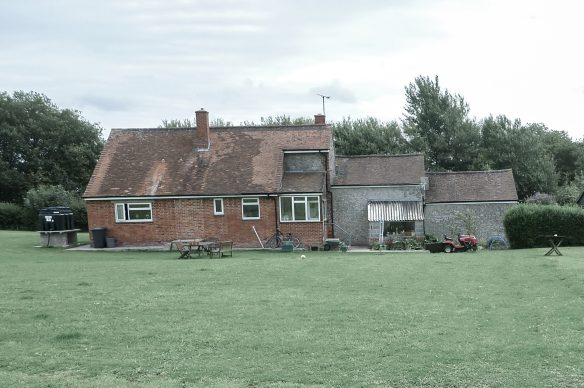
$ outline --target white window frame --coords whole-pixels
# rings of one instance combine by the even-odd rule
[[[214,198],[213,201],[213,211],[214,215],[224,215],[224,203],[223,198]],[[217,210],[217,204],[220,204],[220,211]]]
[[[260,219],[261,215],[260,210],[260,202],[258,197],[247,197],[241,199],[242,213],[242,219],[245,220],[255,220]],[[247,206],[255,206],[253,205],[257,206],[258,213],[258,217],[246,217],[245,214],[244,208]],[[245,202],[247,201],[248,203]]]
[[[280,196],[279,207],[280,218],[280,222],[286,223],[287,222],[321,222],[321,195],[287,195],[285,196]],[[282,199],[289,198],[291,199],[292,219],[284,219],[282,212]],[[295,204],[304,204],[305,210],[306,219],[302,220],[296,219],[295,210]],[[316,198],[316,202],[318,206],[318,218],[310,218],[310,209],[309,204],[315,201],[309,201],[309,198]]]
[[[116,223],[138,223],[153,222],[153,216],[152,203],[148,202],[119,202],[114,204],[115,214],[115,219]],[[150,213],[150,219],[131,219],[131,211],[143,211],[147,209]]]

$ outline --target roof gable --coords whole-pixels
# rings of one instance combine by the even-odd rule
[[[283,150],[327,150],[331,147],[332,137],[330,127],[322,125],[271,127],[238,127],[210,128],[210,149],[195,138],[197,128],[156,129],[113,129],[85,192],[85,197],[217,195],[256,194],[278,192],[282,179]]]
[[[336,156],[336,174],[333,186],[372,186],[379,185],[383,186],[392,185],[417,184],[421,184],[421,178],[425,176],[424,167],[424,158],[422,154],[407,154],[403,155],[377,155],[355,156]]]
[[[429,180],[429,189],[426,194],[426,203],[432,203],[457,202],[478,202],[501,201],[517,201],[518,199],[514,178],[511,169],[504,170],[479,171],[463,172],[435,172],[427,173]]]

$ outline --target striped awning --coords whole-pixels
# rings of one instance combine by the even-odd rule
[[[423,206],[421,201],[370,201],[368,204],[368,221],[415,221],[424,219],[423,212]]]

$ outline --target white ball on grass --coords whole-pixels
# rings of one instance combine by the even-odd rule
[[[306,256],[305,255],[301,255],[300,258],[302,259],[306,259]]]

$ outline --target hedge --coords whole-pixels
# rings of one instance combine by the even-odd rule
[[[505,215],[504,224],[506,234],[511,248],[515,249],[520,248],[527,248],[547,246],[547,241],[543,236],[556,234],[567,237],[563,245],[584,245],[584,209],[577,207],[565,207],[554,205],[521,204],[510,209]]]
[[[21,206],[12,203],[0,202],[0,229],[9,229],[13,230],[22,229],[29,229],[28,224],[29,214],[28,210]]]

